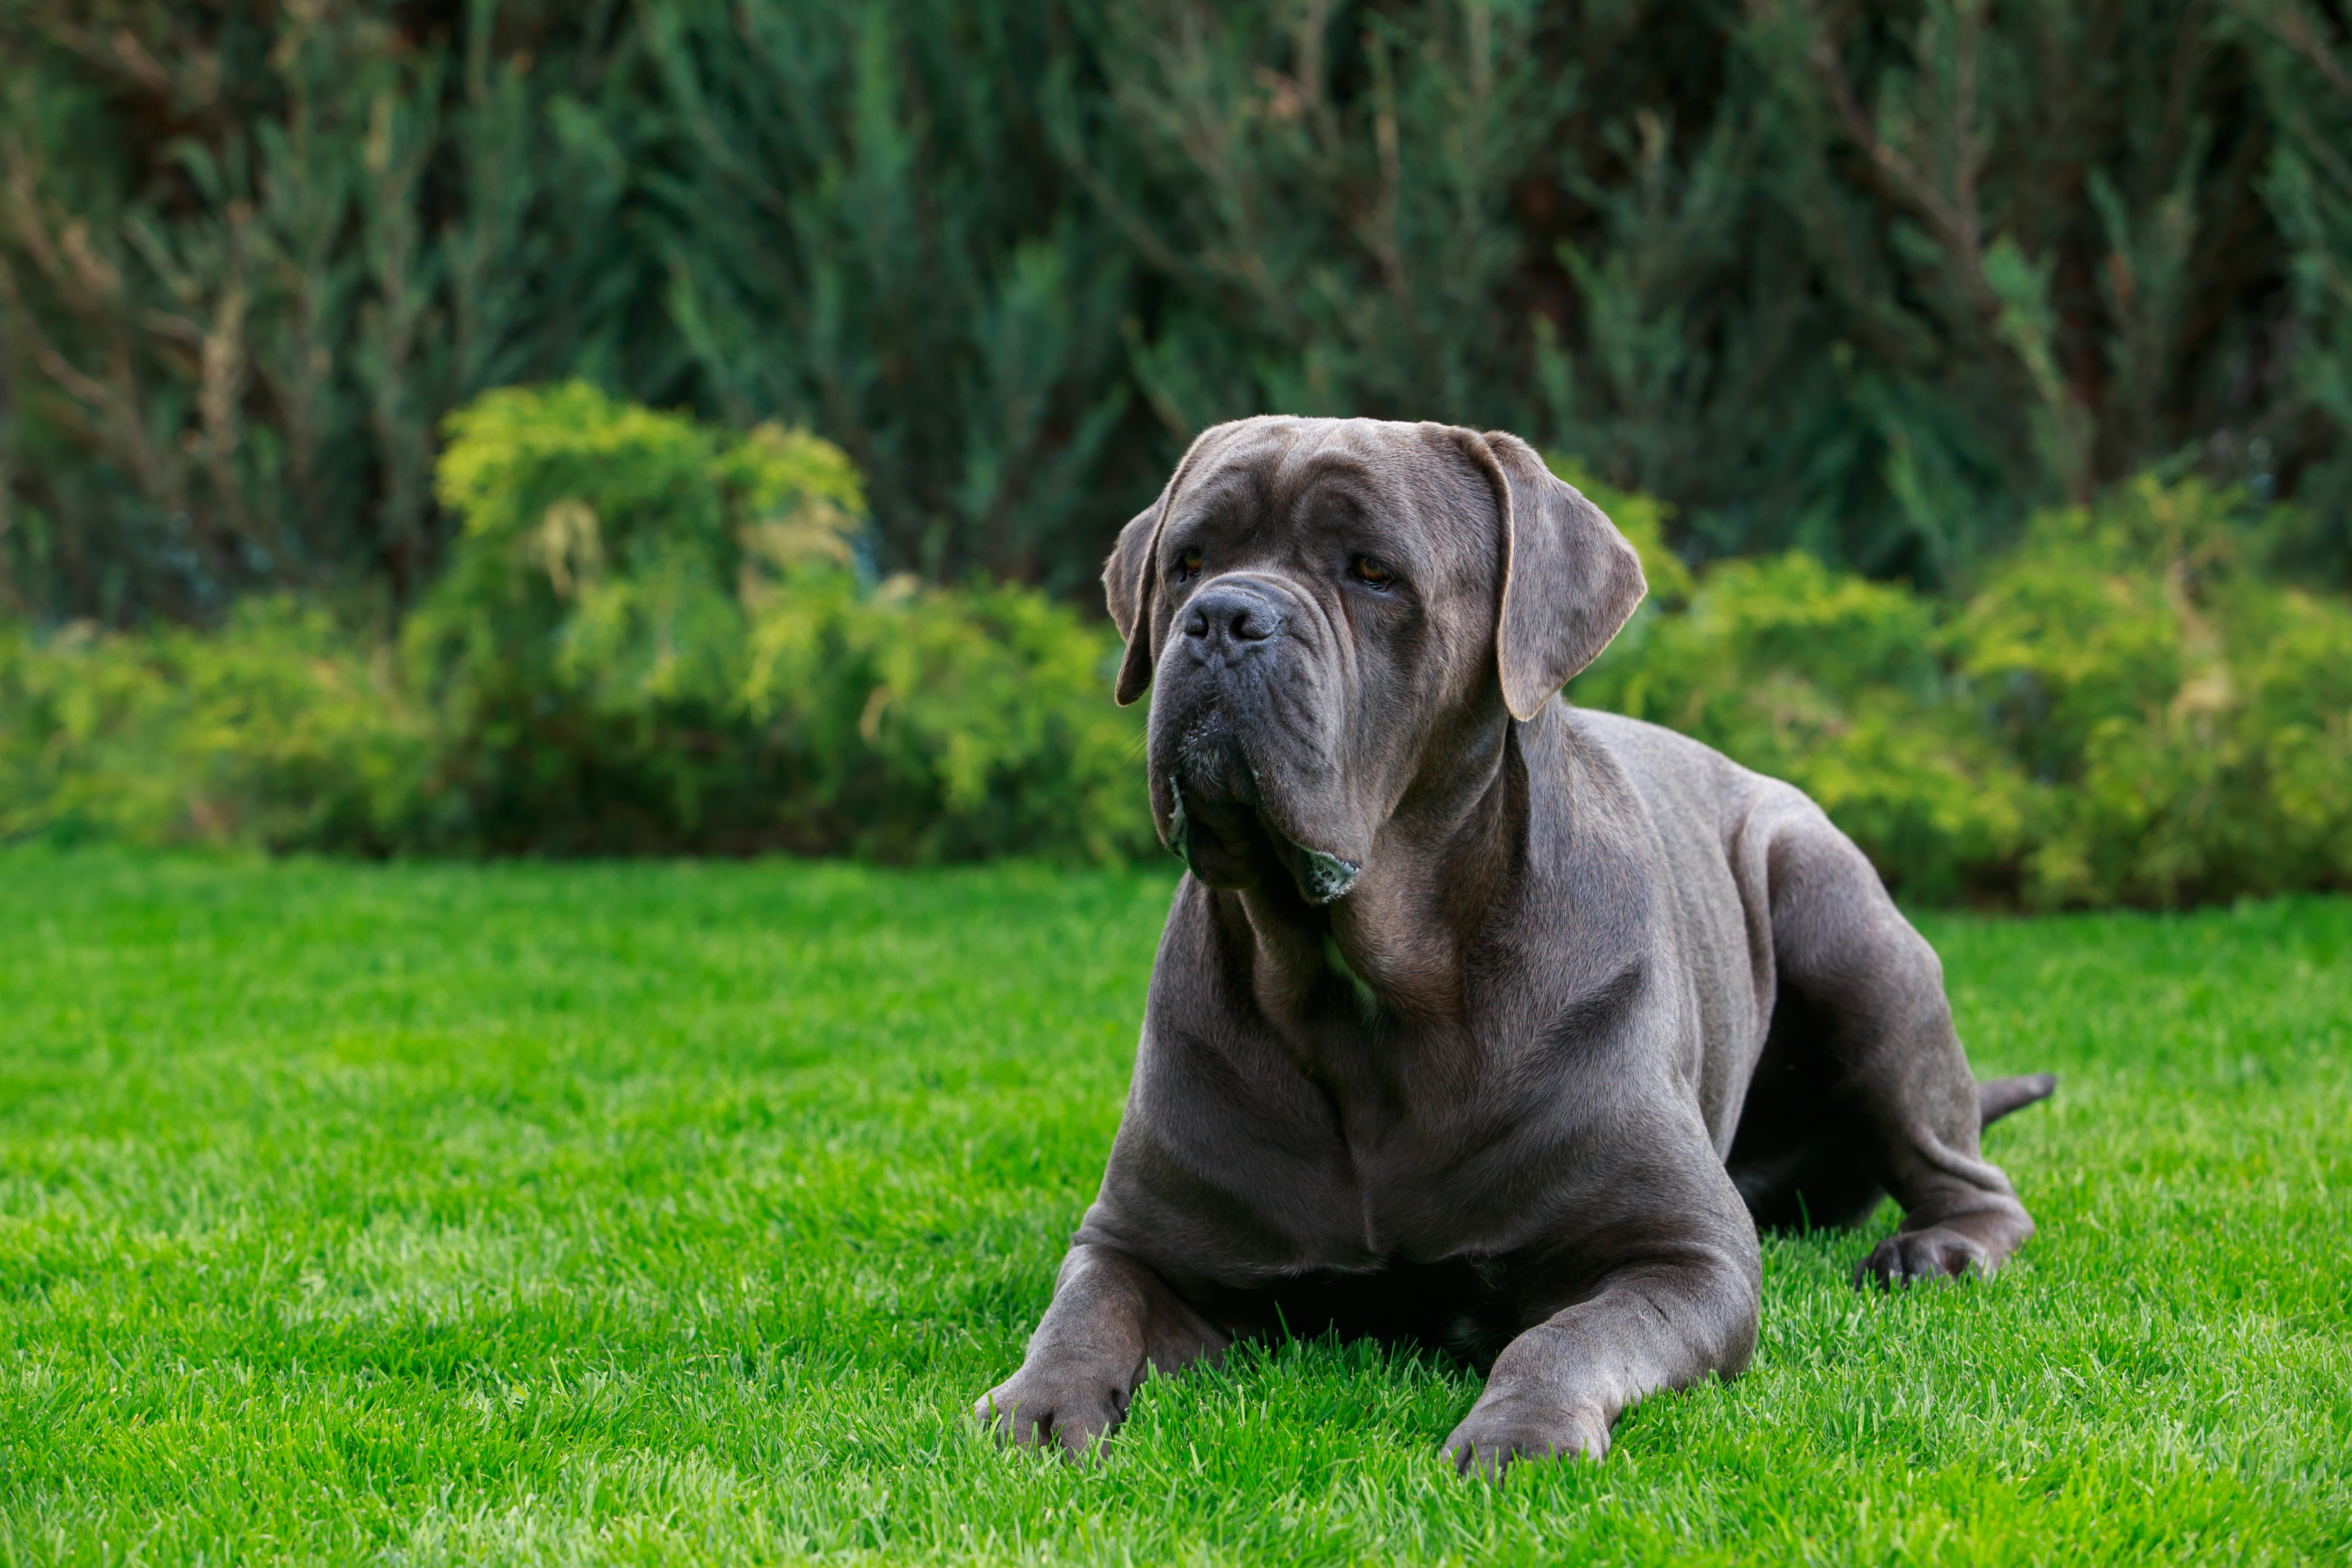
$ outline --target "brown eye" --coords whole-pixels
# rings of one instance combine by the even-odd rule
[[[1201,550],[1193,549],[1185,552],[1179,557],[1176,576],[1178,582],[1186,581],[1198,574],[1202,569],[1203,557]]]
[[[1367,556],[1359,556],[1354,561],[1352,570],[1355,576],[1360,581],[1373,587],[1385,589],[1392,584],[1393,577],[1389,568],[1377,559]]]

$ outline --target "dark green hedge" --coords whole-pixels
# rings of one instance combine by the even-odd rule
[[[367,592],[407,606],[433,582],[457,524],[430,483],[440,418],[490,386],[582,376],[615,394],[748,426],[775,418],[832,439],[866,475],[878,567],[960,583],[975,571],[1082,597],[1111,538],[1202,425],[1248,412],[1366,413],[1510,428],[1677,506],[1675,545],[1693,560],[1801,548],[1843,570],[1958,590],[2025,519],[2163,462],[2303,503],[2295,560],[2340,584],[2352,561],[2352,52],[2343,0],[586,0],[0,1],[0,609],[35,621],[218,621],[246,591]]]

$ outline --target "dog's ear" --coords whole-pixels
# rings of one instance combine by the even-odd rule
[[[1102,575],[1108,611],[1127,647],[1115,686],[1115,700],[1121,707],[1133,703],[1150,686],[1157,661],[1152,636],[1154,602],[1158,586],[1158,543],[1167,510],[1196,458],[1224,426],[1213,426],[1197,437],[1155,501],[1123,527]]]
[[[1124,525],[1102,576],[1109,613],[1127,647],[1115,685],[1115,700],[1122,707],[1132,703],[1151,684],[1154,664],[1150,609],[1156,588],[1157,544],[1165,505],[1175,482],[1171,479],[1157,500]]]
[[[1506,432],[1488,432],[1482,440],[1499,475],[1498,497],[1505,542],[1496,638],[1502,690],[1513,717],[1529,720],[1613,638],[1647,593],[1638,553],[1600,509],[1551,473],[1528,444]]]

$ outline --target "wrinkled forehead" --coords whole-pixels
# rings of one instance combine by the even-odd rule
[[[1246,508],[1259,527],[1294,522],[1323,502],[1350,510],[1368,526],[1392,535],[1395,546],[1412,544],[1433,553],[1461,545],[1483,546],[1490,538],[1495,515],[1493,490],[1450,426],[1365,419],[1311,419],[1264,416],[1221,427],[1204,440],[1176,498],[1178,510]]]

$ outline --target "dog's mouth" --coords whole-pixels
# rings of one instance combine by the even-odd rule
[[[1363,869],[1360,863],[1297,842],[1272,820],[1255,786],[1231,796],[1188,797],[1181,779],[1171,773],[1163,779],[1171,801],[1165,840],[1197,879],[1209,887],[1240,891],[1261,885],[1270,875],[1288,877],[1307,902],[1322,907],[1348,895]]]

